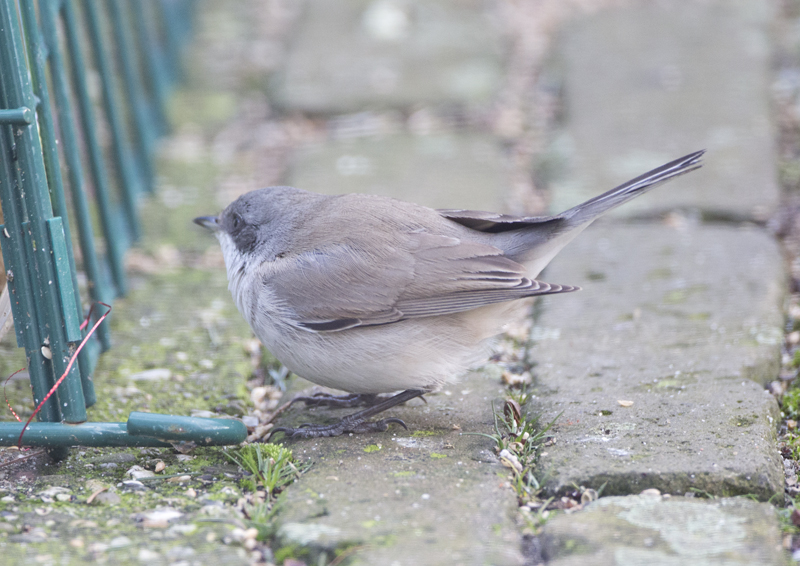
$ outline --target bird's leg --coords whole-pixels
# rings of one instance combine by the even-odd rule
[[[404,422],[397,418],[387,418],[372,422],[367,419],[399,404],[424,394],[425,390],[415,389],[409,389],[383,400],[372,406],[343,418],[338,422],[331,425],[304,424],[297,428],[277,427],[272,429],[272,434],[283,431],[287,437],[298,438],[312,438],[332,436],[338,436],[344,433],[382,432],[387,430],[389,424],[395,423],[407,428]]]
[[[349,408],[363,406],[371,406],[378,402],[379,398],[377,394],[359,394],[333,395],[325,393],[315,393],[314,395],[308,396],[299,396],[292,399],[291,404],[298,402],[304,402],[307,407],[315,407],[324,406],[338,408]]]

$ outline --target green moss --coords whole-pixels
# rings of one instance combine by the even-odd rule
[[[677,304],[684,303],[690,296],[707,290],[707,285],[701,284],[697,284],[685,288],[677,289],[670,291],[664,295],[662,302],[668,304]]]
[[[742,415],[731,419],[732,425],[739,427],[747,427],[752,425],[756,423],[759,419],[758,415]]]
[[[435,436],[437,433],[433,431],[419,430],[412,432],[412,437],[426,437]]]
[[[369,453],[380,451],[383,447],[380,445],[372,444],[374,445],[369,445],[364,448],[363,449],[364,452]]]
[[[431,458],[438,459],[447,458],[447,455],[433,452],[430,454]]]
[[[705,321],[710,319],[710,313],[706,312],[700,312],[698,313],[693,313],[688,316],[689,319],[695,321]]]
[[[672,270],[669,268],[657,268],[650,271],[647,275],[647,279],[650,280],[666,279],[672,277]]]
[[[397,477],[410,477],[416,475],[416,472],[412,471],[400,471],[396,472],[392,472],[392,476]]]

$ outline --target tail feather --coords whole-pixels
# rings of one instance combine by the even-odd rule
[[[670,162],[650,171],[600,195],[582,203],[562,213],[558,216],[569,221],[570,225],[579,225],[588,222],[610,210],[652,189],[673,178],[695,170],[702,166],[701,159],[706,150],[700,150]]]

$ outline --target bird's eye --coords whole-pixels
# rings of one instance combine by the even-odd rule
[[[238,213],[233,215],[232,220],[232,226],[233,230],[237,230],[243,222],[243,221],[241,217]]]

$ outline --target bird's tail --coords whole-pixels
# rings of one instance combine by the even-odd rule
[[[592,221],[597,217],[675,177],[685,174],[702,166],[701,159],[706,150],[700,150],[670,162],[646,173],[600,195],[582,203],[564,212],[558,216],[568,221],[570,226],[578,226]]]

